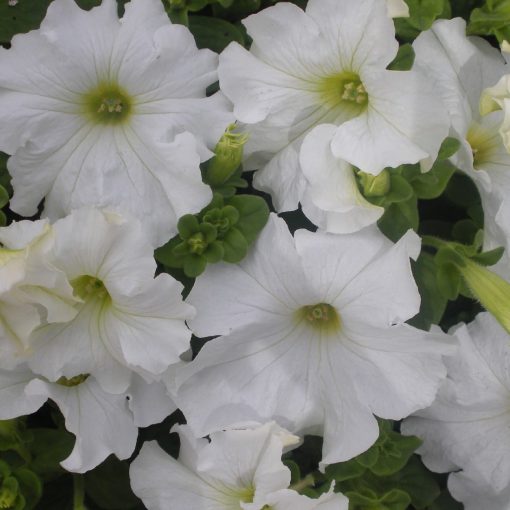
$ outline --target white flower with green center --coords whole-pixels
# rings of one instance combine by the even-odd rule
[[[510,192],[510,158],[499,132],[503,112],[494,112],[484,116],[480,115],[479,108],[480,97],[484,89],[495,82],[509,70],[499,51],[480,38],[466,36],[466,25],[464,20],[457,18],[452,20],[437,20],[431,29],[419,35],[413,45],[416,55],[415,64],[422,69],[436,82],[438,91],[448,109],[452,121],[452,135],[461,142],[461,147],[452,159],[453,163],[470,176],[474,181],[481,195],[485,222],[485,248],[490,249],[500,246],[508,246],[510,227],[507,214],[502,211],[510,206],[505,204]]]
[[[54,233],[46,220],[13,222],[9,227],[0,228],[0,366],[5,367],[18,363],[30,354],[30,334],[41,324],[69,321],[77,314],[73,306],[76,302],[71,288],[64,274],[50,264],[48,254],[51,250],[54,242]]]
[[[435,158],[440,145],[448,132],[448,121],[441,101],[428,84],[427,77],[416,71],[389,71],[385,69],[395,57],[398,49],[393,22],[388,15],[386,2],[382,0],[310,0],[305,11],[293,4],[283,2],[250,16],[243,22],[254,41],[249,52],[236,43],[231,43],[220,56],[219,76],[221,89],[234,104],[234,114],[250,135],[245,148],[245,169],[260,169],[255,176],[256,187],[271,193],[277,210],[296,209],[307,185],[299,163],[299,155],[302,143],[311,129],[320,124],[334,124],[336,128],[330,144],[333,155],[367,172],[378,175],[384,168],[422,161],[428,167]]]
[[[431,404],[446,371],[441,358],[450,348],[440,336],[413,328],[403,323],[418,312],[420,299],[411,271],[409,257],[416,257],[420,248],[419,238],[410,231],[395,246],[378,232],[365,230],[354,235],[332,235],[298,230],[293,240],[284,222],[273,214],[250,254],[238,265],[219,264],[207,269],[195,284],[188,299],[197,309],[197,316],[189,323],[195,334],[201,336],[224,335],[205,344],[195,360],[180,370],[176,401],[196,434],[202,436],[233,423],[274,419],[295,433],[314,431],[324,435],[323,464],[344,461],[368,449],[377,439],[379,431],[375,415],[389,419],[399,419]]]
[[[130,470],[131,485],[136,495],[140,497],[149,510],[178,510],[182,509],[223,510],[348,510],[348,499],[331,491],[316,499],[311,499],[287,488],[290,483],[290,471],[281,461],[283,448],[297,443],[298,439],[272,422],[253,429],[227,430],[211,434],[210,439],[195,439],[189,426],[175,426],[172,430],[178,432],[180,437],[179,459],[175,460],[167,454],[154,442],[146,442],[139,455],[132,464]]]
[[[13,177],[14,196],[10,208],[26,217],[36,213],[39,202],[44,198],[44,214],[54,220],[83,205],[112,206],[133,213],[142,220],[152,241],[157,245],[163,244],[175,233],[177,220],[182,215],[198,211],[211,200],[211,190],[202,183],[198,162],[211,156],[210,151],[233,118],[221,93],[205,98],[206,88],[217,80],[217,55],[206,49],[198,50],[191,34],[185,26],[171,24],[160,0],[134,0],[127,4],[124,18],[118,20],[116,0],[104,0],[102,5],[87,12],[80,9],[73,0],[55,0],[51,4],[39,30],[15,36],[10,49],[0,49],[0,150],[13,155],[7,164]]]
[[[68,378],[64,377],[52,382],[35,373],[22,364],[12,370],[0,370],[0,419],[10,419],[35,412],[50,398],[57,404],[64,417],[66,428],[77,437],[72,453],[61,464],[67,471],[84,472],[94,468],[113,453],[120,459],[126,459],[132,454],[136,444],[138,428],[158,423],[175,410],[175,406],[160,382],[148,383],[135,374],[129,387],[124,393],[116,394],[105,391],[90,374],[78,374]]]
[[[135,220],[125,220],[116,214],[90,209],[82,209],[55,223],[53,227],[56,237],[52,255],[53,264],[65,274],[73,287],[75,298],[80,301],[75,307],[78,315],[66,323],[44,325],[35,330],[30,341],[34,352],[29,360],[30,367],[51,381],[84,373],[92,374],[106,391],[121,393],[129,386],[133,370],[150,381],[158,377],[172,365],[180,361],[179,355],[188,349],[191,333],[184,322],[194,316],[194,309],[181,300],[182,285],[167,274],[162,274],[154,278],[156,268],[152,246],[147,242],[141,225]]]
[[[404,0],[386,0],[387,5],[388,15],[393,18],[406,17],[410,17],[409,7]]]
[[[482,485],[489,485],[495,493],[510,489],[510,459],[508,455],[510,440],[508,432],[510,428],[510,336],[489,313],[482,313],[469,325],[462,325],[454,332],[460,344],[458,354],[447,360],[448,377],[439,391],[437,399],[430,408],[421,411],[404,422],[402,426],[403,433],[420,437],[425,441],[418,451],[422,456],[424,462],[432,471],[443,472],[462,469],[465,476],[476,480]]]

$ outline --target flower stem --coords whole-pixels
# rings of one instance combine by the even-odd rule
[[[307,476],[289,487],[291,489],[296,491],[300,493],[303,490],[314,485],[315,481],[313,474],[308,474]]]
[[[85,496],[84,483],[84,476],[77,474],[73,474],[73,510],[87,510],[87,509],[84,503]]]

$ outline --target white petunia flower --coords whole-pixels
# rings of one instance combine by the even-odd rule
[[[353,235],[337,236],[298,230],[293,240],[284,222],[273,214],[250,255],[238,265],[219,264],[208,269],[197,281],[188,299],[197,309],[197,317],[189,324],[198,336],[226,335],[206,343],[194,361],[181,370],[177,402],[194,431],[201,436],[234,423],[275,419],[294,432],[318,432],[324,435],[323,460],[325,464],[347,460],[369,448],[380,433],[374,415],[397,420],[431,404],[446,371],[440,355],[450,350],[441,336],[416,329],[402,323],[418,312],[420,299],[411,271],[409,257],[417,257],[420,247],[419,238],[410,231],[395,246],[377,231],[363,231]]]
[[[61,377],[58,381],[51,382],[35,374],[24,365],[20,365],[16,369],[8,371],[0,370],[0,419],[9,419],[35,412],[50,398],[58,405],[64,417],[66,428],[76,436],[76,442],[70,456],[61,463],[67,471],[84,472],[92,469],[113,453],[120,459],[126,459],[132,454],[135,447],[138,433],[137,427],[158,423],[175,410],[175,406],[160,383],[147,383],[134,375],[132,383],[125,393],[115,394],[104,391],[94,378],[83,373],[70,378]]]
[[[342,234],[355,232],[367,226],[375,224],[384,212],[384,208],[372,204],[365,199],[358,186],[354,168],[348,163],[333,156],[330,147],[331,141],[336,131],[336,125],[324,124],[311,131],[303,142],[300,157],[300,164],[307,183],[301,201],[304,214],[316,225],[321,229],[327,232]]]
[[[409,7],[407,3],[403,0],[386,0],[387,5],[388,15],[393,18],[408,17],[410,16]]]
[[[317,499],[311,499],[287,488],[291,482],[290,470],[281,462],[282,450],[286,445],[298,442],[298,438],[289,434],[272,422],[254,429],[228,430],[211,434],[211,440],[195,439],[189,426],[175,426],[172,430],[180,433],[180,451],[178,461],[169,456],[154,442],[145,443],[139,455],[132,464],[130,469],[131,485],[136,495],[140,497],[149,510],[176,510],[185,509],[218,510],[260,510],[264,509],[283,510],[347,510],[348,505],[347,498],[331,491]]]
[[[479,37],[466,37],[466,24],[464,20],[458,18],[451,20],[437,20],[431,29],[419,35],[413,45],[416,55],[415,63],[425,71],[435,81],[452,119],[452,135],[461,141],[461,148],[452,159],[453,163],[465,172],[474,180],[481,195],[485,221],[485,248],[490,249],[500,246],[510,247],[508,243],[510,228],[507,217],[502,211],[510,205],[504,205],[510,191],[510,155],[506,150],[499,132],[499,127],[502,117],[502,112],[495,112],[481,117],[479,110],[479,102],[483,90],[507,72],[508,67],[500,53]]]
[[[489,485],[483,483],[477,478],[471,478],[467,476],[462,472],[451,473],[448,479],[448,488],[453,497],[464,504],[464,510],[510,510],[510,483],[504,490],[497,492]]]
[[[185,26],[171,24],[160,0],[133,0],[127,4],[124,18],[118,20],[116,0],[104,0],[101,5],[87,12],[80,9],[73,0],[53,0],[40,29],[13,37],[11,49],[0,48],[0,150],[13,155],[8,163],[14,189],[11,209],[25,216],[34,215],[40,201],[45,198],[44,214],[54,220],[83,205],[112,206],[140,216],[156,246],[163,244],[175,233],[177,220],[182,214],[197,212],[210,201],[212,191],[200,180],[199,161],[212,155],[210,151],[232,119],[224,98],[219,94],[205,98],[206,88],[216,80],[217,55],[206,49],[198,50],[191,34]]]
[[[387,6],[385,0],[310,0],[305,11],[293,4],[283,2],[250,16],[243,22],[254,42],[249,52],[236,43],[231,43],[220,56],[219,76],[221,89],[234,104],[234,116],[243,123],[250,137],[245,147],[246,169],[260,169],[255,176],[255,183],[258,188],[271,193],[277,210],[295,210],[307,185],[298,161],[302,143],[311,129],[320,124],[334,124],[336,128],[330,145],[335,157],[342,159],[366,172],[377,174],[384,168],[422,161],[426,167],[431,165],[448,130],[448,121],[442,104],[436,93],[429,87],[426,76],[416,71],[389,71],[385,69],[395,57],[398,49],[393,21],[387,16]]]
[[[135,221],[127,221],[115,214],[91,209],[82,209],[55,223],[53,227],[56,237],[53,252],[53,262],[68,278],[80,303],[76,304],[77,316],[67,323],[42,325],[32,335],[30,341],[34,352],[28,361],[31,368],[51,381],[58,380],[61,376],[73,377],[77,374],[92,374],[106,391],[121,393],[129,386],[133,370],[150,381],[167,370],[169,366],[180,361],[179,356],[188,349],[191,333],[184,322],[195,314],[193,308],[181,300],[182,285],[167,274],[161,274],[154,279],[156,267],[152,248],[145,239],[141,225]]]
[[[76,301],[72,293],[72,289],[63,273],[49,264],[48,255],[54,243],[54,233],[46,220],[13,222],[9,227],[0,228],[0,366],[5,368],[19,362],[30,353],[30,335],[40,324],[69,321],[77,314],[73,306]]]
[[[422,456],[424,463],[433,471],[441,472],[462,469],[466,475],[492,487],[497,493],[510,485],[510,460],[507,454],[510,447],[510,439],[508,432],[510,425],[510,336],[489,313],[481,313],[469,326],[463,325],[455,331],[455,336],[459,339],[460,347],[457,355],[447,360],[448,376],[432,406],[407,419],[402,426],[403,433],[420,437],[425,441],[418,451]]]

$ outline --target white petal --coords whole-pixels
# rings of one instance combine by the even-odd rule
[[[366,74],[362,74],[361,78],[369,96],[369,102],[366,111],[353,119],[339,126],[332,143],[332,149],[335,156],[342,158],[366,172],[377,174],[385,167],[396,167],[404,163],[416,163],[423,160],[429,162],[429,168],[436,157],[441,143],[448,134],[449,122],[442,103],[426,80],[426,77],[415,70],[402,72],[396,71],[373,71]]]
[[[197,317],[189,323],[197,335],[204,336],[225,333],[247,324],[261,322],[267,324],[286,320],[301,306],[308,304],[313,300],[295,250],[292,237],[284,221],[272,214],[248,256],[238,265],[220,264],[208,267],[205,273],[198,278],[187,300],[197,309]],[[216,292],[218,288],[222,288],[222,298],[218,300]],[[221,283],[228,280],[228,286]]]
[[[328,492],[323,494],[316,500],[300,494],[295,491],[286,489],[278,491],[270,495],[266,501],[268,505],[275,510],[348,510],[348,499],[342,494],[333,492],[333,487]]]
[[[485,510],[507,510],[510,499],[510,484],[502,491],[496,491],[489,485],[483,483],[475,476],[470,476],[462,472],[450,474],[448,481],[448,488],[453,497],[457,500],[463,502],[465,510],[478,510],[482,508]]]
[[[27,389],[27,394],[36,396],[45,395],[56,402],[64,416],[66,429],[76,435],[76,442],[73,450],[69,457],[62,462],[62,466],[69,471],[83,473],[97,466],[109,455],[113,453],[121,460],[129,457],[135,448],[138,431],[134,424],[132,415],[128,408],[125,395],[114,395],[104,392],[94,379],[90,378],[75,387],[67,387],[56,384],[47,383],[37,379],[32,382]]]
[[[300,159],[301,167],[308,183],[305,193],[306,199],[302,201],[304,213],[319,227],[329,232],[344,234],[354,232],[374,223],[382,216],[384,209],[369,203],[360,192],[357,185],[353,167],[344,161],[334,157],[331,151],[330,144],[336,130],[336,126],[329,124],[323,124],[313,129],[305,138],[300,151]]]
[[[33,413],[39,409],[47,400],[47,395],[27,395],[24,390],[30,382],[34,379],[34,374],[24,366],[21,366],[14,370],[0,370],[0,419],[5,420]]]

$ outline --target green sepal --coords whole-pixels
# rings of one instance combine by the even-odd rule
[[[217,53],[221,53],[227,45],[234,41],[243,46],[245,43],[243,33],[234,25],[223,19],[206,16],[189,15],[189,28],[195,38],[196,43],[198,48],[208,48]]]
[[[464,256],[459,253],[460,246],[456,246],[452,243],[448,244],[439,248],[436,254],[435,260],[438,265],[442,265],[451,264],[457,267],[465,267],[465,261]]]
[[[504,253],[504,247],[499,247],[492,250],[476,254],[471,257],[471,260],[480,264],[484,266],[491,266],[495,264],[500,260]]]
[[[406,71],[411,69],[413,66],[415,58],[415,53],[413,48],[411,44],[407,43],[401,45],[394,60],[388,65],[387,69],[390,70]]]
[[[182,265],[185,275],[192,278],[195,278],[204,272],[207,264],[207,260],[205,256],[196,254],[189,254],[183,261],[183,265]]]
[[[200,225],[198,219],[193,214],[187,214],[179,218],[177,226],[179,234],[182,239],[187,239],[200,230]]]
[[[405,178],[396,172],[391,172],[390,177],[390,188],[388,193],[380,197],[367,197],[372,204],[384,206],[395,203],[402,202],[409,200],[413,197],[414,192],[412,187]]]
[[[464,219],[455,223],[453,227],[451,232],[453,239],[457,242],[464,244],[469,245],[473,244],[478,231],[479,231],[478,225],[471,219]]]
[[[224,253],[223,259],[227,262],[232,263],[236,263],[243,259],[246,255],[248,248],[248,243],[243,235],[237,228],[231,228],[226,234],[223,239],[223,243]]]
[[[218,241],[214,241],[208,245],[203,255],[204,255],[208,263],[216,263],[223,259],[225,251],[223,243]]]
[[[238,195],[225,200],[225,204],[235,207],[240,216],[238,221],[236,227],[244,237],[248,244],[251,244],[268,221],[269,215],[269,208],[265,200],[261,197],[250,195]]]
[[[439,150],[437,158],[438,161],[444,160],[449,158],[455,154],[459,149],[461,145],[460,141],[453,137],[447,137],[442,143]]]
[[[427,331],[429,330],[432,324],[439,324],[446,308],[448,299],[440,292],[436,275],[438,269],[433,255],[422,251],[420,255],[416,261],[411,263],[414,277],[421,297],[420,311],[409,323],[414,326]]]
[[[420,175],[412,180],[411,185],[416,195],[419,199],[433,199],[438,197],[443,193],[456,170],[455,166],[447,160],[440,161],[437,161],[429,171]]]
[[[292,460],[288,459],[284,460],[283,459],[283,464],[290,470],[291,476],[291,480],[290,485],[294,484],[300,481],[301,477],[301,472],[298,464]]]
[[[456,265],[452,264],[440,264],[438,268],[436,275],[437,287],[442,296],[449,300],[455,300],[459,295],[461,284],[461,275]]]

